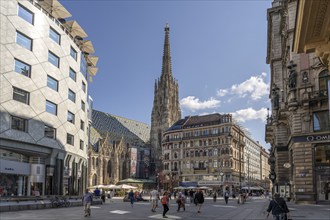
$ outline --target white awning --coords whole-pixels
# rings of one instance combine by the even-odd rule
[[[72,16],[65,8],[63,5],[56,0],[39,0],[38,3],[43,9],[49,13],[54,17],[58,19],[59,18],[67,18]]]

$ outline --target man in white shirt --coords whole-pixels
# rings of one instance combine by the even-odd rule
[[[155,189],[151,191],[150,194],[150,199],[152,206],[152,207],[151,211],[154,212],[155,212],[156,207],[157,205],[157,201],[159,196],[157,190],[155,190]]]

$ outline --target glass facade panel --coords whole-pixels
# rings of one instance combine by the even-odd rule
[[[87,80],[87,63],[85,59],[83,53],[81,56],[80,71],[84,76]]]
[[[75,121],[75,116],[72,112],[68,111],[67,120],[69,122],[73,123],[74,125]]]
[[[53,53],[49,51],[48,56],[48,61],[54,65],[54,66],[59,67],[59,57],[57,56]]]
[[[15,72],[22,74],[28,77],[30,77],[31,67],[31,66],[27,64],[15,59]]]
[[[27,49],[32,51],[32,39],[19,32],[16,32],[16,43]]]
[[[26,132],[27,130],[27,124],[26,119],[21,118],[13,116],[12,115],[11,122],[11,127],[12,129]]]
[[[75,59],[76,61],[77,59],[77,54],[76,50],[72,47],[70,47],[70,53],[71,57]]]
[[[84,112],[85,110],[85,102],[81,101],[81,108]]]
[[[329,111],[321,111],[319,112],[314,112],[313,115],[313,127],[314,131],[326,131],[330,130],[330,124]]]
[[[34,14],[29,10],[22,6],[23,5],[18,4],[18,16],[22,18],[28,22],[32,24],[33,24],[34,20]]]
[[[82,89],[85,93],[86,91],[86,85],[82,80]]]
[[[68,133],[67,134],[67,144],[74,145],[74,136]]]
[[[60,44],[60,36],[62,36],[53,29],[51,28],[50,27],[49,36],[52,40],[58,44]]]
[[[72,80],[76,81],[76,72],[70,68],[69,71],[69,75]]]
[[[56,91],[58,91],[58,81],[55,79],[49,76],[47,76],[47,86],[52,89]]]
[[[49,102],[51,101],[46,100],[46,112],[50,113],[54,115],[57,115],[57,105],[55,103]]]
[[[76,94],[71,90],[69,88],[68,93],[68,99],[69,99],[73,102],[75,102],[76,98]]]
[[[44,136],[50,138],[55,139],[56,137],[56,129],[53,128],[46,125],[45,124],[44,130],[45,128],[44,132]]]
[[[14,87],[13,88],[13,99],[17,101],[21,102],[25,104],[29,104],[29,92],[27,92],[18,88]]]

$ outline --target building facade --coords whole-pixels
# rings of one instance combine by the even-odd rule
[[[166,24],[165,29],[165,35],[163,56],[162,63],[162,70],[161,77],[155,81],[154,92],[154,99],[152,111],[151,116],[151,125],[150,138],[151,148],[152,170],[153,174],[161,172],[161,143],[163,132],[171,126],[178,120],[181,118],[181,113],[179,101],[178,90],[178,82],[173,77],[172,70],[170,49],[169,28],[168,24]]]
[[[88,152],[89,163],[88,172],[88,185],[90,186],[115,184],[123,179],[134,178],[149,179],[150,161],[150,129],[149,125],[143,123],[118,116],[112,115],[101,111],[93,110],[92,115],[92,124],[90,132],[90,142]]]
[[[207,186],[212,187],[221,191],[228,189],[234,192],[244,185],[245,181],[244,156],[244,148],[245,144],[244,140],[245,136],[244,132],[237,125],[232,122],[232,116],[229,114],[219,114],[215,114],[200,116],[189,116],[179,120],[164,133],[162,145],[163,163],[163,171],[164,177],[163,183],[165,189],[171,189],[176,186],[185,182],[194,182],[200,186]]]
[[[88,125],[89,120],[87,115],[88,101],[88,86],[89,78],[97,73],[96,66],[97,58],[88,55],[95,52],[92,48],[92,43],[88,41],[89,48],[86,48],[86,34],[76,21],[65,21],[71,14],[57,1],[53,1],[57,8],[47,4],[51,1],[9,0],[1,2],[1,26],[0,107],[0,164],[1,171],[0,190],[1,194],[22,196],[37,195],[81,195],[86,186],[87,163]],[[73,29],[71,24],[75,24],[77,28]]]
[[[265,148],[261,147],[260,158],[260,165],[261,169],[260,176],[261,182],[260,186],[269,191],[271,191],[272,187],[271,182],[269,178],[270,170],[270,164],[268,163],[269,159],[269,154],[267,150]]]
[[[270,97],[272,101],[271,113],[268,117],[266,127],[266,141],[271,144],[271,155],[269,161],[271,165],[271,178],[274,185],[274,191],[279,192],[282,196],[294,199],[297,202],[308,202],[312,203],[329,201],[330,187],[330,159],[329,154],[330,150],[329,101],[329,68],[325,65],[326,57],[319,57],[314,53],[305,54],[293,52],[294,45],[299,45],[298,52],[302,48],[307,48],[312,44],[301,47],[304,43],[295,38],[295,31],[301,32],[301,15],[297,15],[297,6],[300,11],[302,2],[314,4],[314,1],[283,1],[273,0],[272,8],[268,9],[268,38],[267,61],[271,68],[271,88]],[[311,30],[317,31],[308,35],[317,37],[317,33],[323,34],[320,28],[321,24],[329,24],[329,19],[324,20],[324,16],[329,9],[327,1],[315,1],[319,6],[315,12],[315,19],[322,23],[310,23]],[[323,30],[328,33],[328,25]]]

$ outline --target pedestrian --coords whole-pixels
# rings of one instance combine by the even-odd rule
[[[195,200],[195,203],[198,207],[198,209],[197,213],[200,213],[201,208],[203,203],[204,203],[204,196],[202,191],[200,190],[202,189],[198,189],[195,195],[194,202]]]
[[[227,189],[224,194],[225,203],[228,204],[229,195],[229,191]]]
[[[94,191],[94,196],[96,197],[100,197],[100,191],[97,187]]]
[[[152,207],[151,211],[154,212],[155,212],[157,205],[158,195],[158,191],[154,189],[154,191],[153,189],[150,193],[150,199],[152,206]]]
[[[128,194],[128,199],[130,200],[131,206],[132,207],[133,207],[135,198],[133,190],[131,190]]]
[[[217,193],[218,192],[214,191],[213,196],[213,201],[216,202],[217,198]]]
[[[163,218],[168,218],[166,215],[166,214],[169,210],[168,203],[168,198],[166,190],[163,194],[163,196],[161,200],[161,202],[163,206]]]
[[[86,217],[91,215],[91,212],[90,208],[91,204],[93,201],[93,197],[92,192],[91,194],[87,188],[85,191],[85,193],[83,197],[84,212],[84,216]]]
[[[176,201],[178,205],[178,207],[177,211],[179,212],[180,211],[180,207],[181,209],[182,207],[185,212],[185,196],[180,192],[178,197]]]
[[[269,216],[270,211],[272,211],[273,219],[276,220],[286,220],[287,218],[287,213],[289,213],[289,210],[286,203],[284,199],[280,197],[281,196],[277,193],[274,194],[274,199],[270,201],[267,211],[268,212],[267,217]]]

